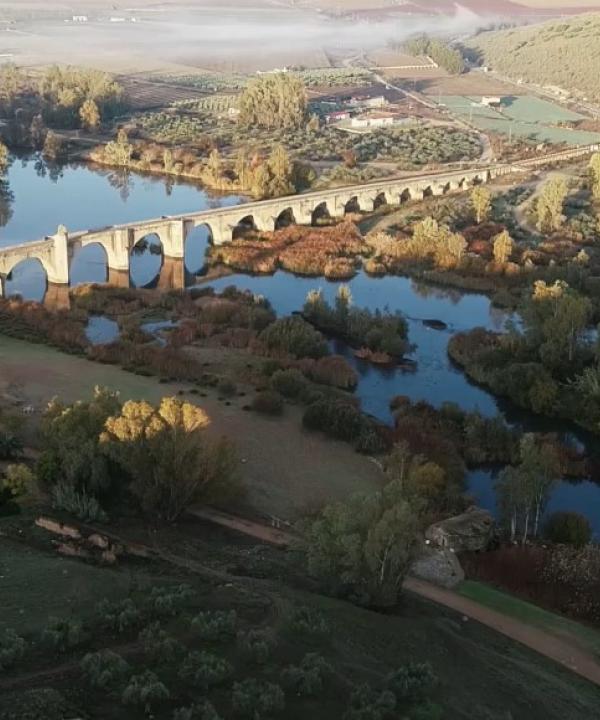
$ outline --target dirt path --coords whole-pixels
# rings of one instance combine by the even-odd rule
[[[479,604],[454,592],[415,578],[409,577],[404,581],[404,589],[421,597],[449,608],[498,632],[557,662],[582,677],[600,686],[600,665],[591,653],[574,644],[493,610]],[[246,519],[223,513],[204,510],[191,513],[198,517],[279,546],[289,545],[294,540],[292,535],[278,529],[264,526]]]
[[[441,588],[415,578],[408,578],[403,585],[406,590],[458,612],[522,644],[544,656],[555,661],[577,674],[595,684],[600,686],[600,665],[590,653],[562,639],[485,607],[452,591]]]

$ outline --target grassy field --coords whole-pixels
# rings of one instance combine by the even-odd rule
[[[289,586],[280,575],[277,581],[230,577],[216,582],[162,563],[147,561],[114,569],[95,568],[77,561],[55,557],[48,542],[36,537],[35,548],[4,538],[0,546],[1,600],[7,611],[0,626],[16,627],[30,641],[35,641],[46,624],[47,613],[86,620],[90,639],[81,647],[59,655],[33,648],[17,670],[4,674],[0,682],[0,709],[12,705],[27,688],[52,687],[62,691],[77,712],[87,711],[89,719],[141,720],[143,713],[122,707],[118,697],[87,688],[77,668],[80,657],[89,650],[112,647],[125,656],[136,672],[152,668],[169,688],[175,699],[156,708],[156,720],[171,719],[173,708],[188,702],[199,693],[181,683],[173,664],[148,659],[137,640],[137,629],[114,636],[99,628],[94,604],[108,594],[113,600],[129,596],[140,606],[150,587],[185,582],[194,589],[181,617],[165,620],[163,626],[190,649],[214,649],[188,631],[190,618],[200,610],[235,609],[241,628],[260,627],[274,641],[271,656],[264,665],[255,666],[227,644],[214,650],[234,664],[234,681],[253,676],[279,683],[281,670],[290,663],[297,663],[306,652],[319,651],[334,668],[334,674],[316,699],[287,694],[285,717],[295,720],[311,717],[320,720],[341,717],[351,689],[365,680],[376,687],[388,671],[410,660],[430,662],[440,681],[432,696],[444,709],[444,720],[470,720],[477,718],[528,720],[591,720],[600,700],[597,689],[535,654],[476,623],[465,623],[454,613],[409,596],[393,614],[380,614]],[[216,541],[200,528],[198,541],[191,542],[192,525],[184,536],[176,528],[170,532],[172,549],[198,563],[210,562],[225,572],[235,555],[247,575],[266,573],[271,576],[269,553],[278,554],[274,562],[282,564],[281,552],[231,544],[221,538]],[[312,640],[306,633],[290,638],[288,629],[290,617],[299,606],[308,606],[321,614],[330,630],[329,637]],[[207,693],[223,717],[230,717],[230,682]],[[4,531],[15,520],[0,520],[0,531]],[[27,536],[26,518],[21,519]]]
[[[161,397],[175,395],[180,391],[186,391],[186,400],[200,403],[212,420],[208,432],[217,437],[225,435],[234,441],[241,462],[240,474],[247,491],[247,502],[259,511],[290,520],[330,500],[344,498],[350,492],[372,489],[382,483],[382,474],[378,467],[366,457],[357,454],[349,444],[329,440],[317,434],[301,431],[301,407],[288,407],[283,417],[273,419],[241,409],[251,401],[253,390],[240,385],[238,389],[248,394],[224,400],[215,389],[207,389],[204,398],[187,393],[190,388],[181,384],[160,384],[157,379],[137,376],[114,366],[98,364],[62,353],[46,346],[26,343],[0,335],[0,394],[4,386],[13,386],[38,410],[34,423],[49,400],[56,395],[69,402],[90,396],[96,384],[120,391],[122,399],[144,399],[156,403]],[[232,372],[233,377],[239,377],[241,370],[249,360],[249,356],[238,357],[235,352],[224,353],[208,348],[197,351],[208,372]],[[262,360],[254,359],[259,368]]]
[[[437,99],[454,113],[463,118],[472,121],[475,126],[482,130],[498,132],[508,135],[512,132],[513,137],[529,138],[534,142],[566,143],[572,145],[590,144],[600,141],[600,133],[557,127],[558,123],[575,122],[584,118],[580,115],[553,103],[530,96],[504,97],[500,107],[494,108],[480,105],[481,96],[440,95]]]
[[[549,634],[572,639],[578,644],[600,657],[600,631],[551,612],[480,582],[474,581],[464,581],[459,588],[460,594],[484,606],[538,628]]]

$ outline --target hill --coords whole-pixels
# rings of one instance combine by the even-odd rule
[[[525,28],[483,33],[471,39],[466,45],[476,51],[484,63],[514,79],[519,79],[544,85],[558,86],[578,96],[583,96],[596,101],[600,100],[600,86],[597,81],[600,70],[600,14],[586,14],[573,18],[557,20]]]

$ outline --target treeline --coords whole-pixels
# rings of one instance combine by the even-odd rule
[[[560,280],[551,285],[541,280],[535,282],[533,291],[519,307],[523,327],[512,326],[509,333],[500,335],[479,328],[466,333],[459,333],[452,338],[449,345],[449,356],[463,367],[471,378],[488,386],[496,394],[508,397],[516,404],[539,413],[567,418],[596,433],[600,433],[600,349],[588,332],[595,313],[592,301]]]
[[[307,98],[304,84],[300,78],[290,73],[273,73],[261,76],[249,82],[240,97],[239,104],[239,122],[246,127],[262,127],[270,129],[298,128],[305,124],[307,117]]]
[[[465,63],[461,52],[450,45],[438,39],[434,39],[425,34],[408,39],[404,44],[404,50],[410,54],[416,56],[429,56],[439,66],[445,69],[451,74],[461,74],[465,69]]]
[[[216,146],[206,154],[188,147],[174,149],[156,143],[130,142],[127,132],[121,128],[114,140],[93,150],[89,157],[96,163],[142,171],[198,179],[206,186],[221,191],[238,191],[247,192],[260,199],[290,195],[309,187],[316,177],[312,167],[294,160],[282,145],[275,145],[269,155],[258,152],[250,152],[242,147],[234,159],[225,158]]]
[[[0,66],[0,117],[6,120],[5,139],[10,145],[39,148],[43,146],[49,128],[73,129],[80,128],[95,130],[105,121],[113,118],[123,110],[123,87],[110,75],[101,71],[70,67],[62,68],[55,66],[48,68],[37,81],[13,64]]]

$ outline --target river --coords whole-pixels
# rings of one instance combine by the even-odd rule
[[[444,402],[453,402],[467,410],[478,410],[487,417],[500,413],[510,422],[531,430],[558,430],[566,441],[597,447],[597,442],[560,424],[518,411],[470,382],[449,360],[446,347],[452,334],[478,326],[501,331],[508,317],[504,312],[493,308],[487,296],[439,288],[402,277],[373,278],[361,273],[348,282],[355,305],[363,307],[398,310],[407,317],[411,342],[417,346],[413,356],[418,365],[414,372],[378,367],[359,361],[343,346],[337,346],[335,351],[345,354],[357,370],[360,378],[356,392],[365,411],[386,422],[391,422],[389,399],[396,395],[405,395],[414,400],[425,400],[438,407]],[[14,160],[8,171],[9,188],[13,195],[10,216],[0,229],[0,246],[38,238],[55,231],[60,223],[73,230],[200,210],[209,207],[243,202],[239,196],[215,197],[195,185],[167,182],[163,179],[95,169],[82,165],[72,165],[51,169],[32,157]],[[278,314],[288,314],[301,308],[309,290],[321,287],[327,299],[332,300],[340,283],[320,279],[299,277],[280,271],[271,276],[232,275],[210,282],[216,290],[233,285],[267,297]],[[556,486],[549,503],[548,512],[559,509],[580,511],[590,519],[596,536],[600,538],[600,484],[585,480],[577,483],[564,481]],[[7,286],[8,292],[19,292],[28,298],[42,300],[45,289],[45,276],[32,260],[17,268]],[[72,283],[106,280],[106,266],[102,250],[91,246],[74,256]],[[482,506],[498,514],[493,486],[497,470],[479,469],[468,473],[467,490]],[[153,281],[160,267],[161,257],[147,249],[132,257],[131,281],[135,286],[141,286]],[[201,268],[208,240],[199,228],[186,244],[186,266],[192,275]],[[448,327],[444,330],[433,330],[422,322],[428,319],[442,320]]]

